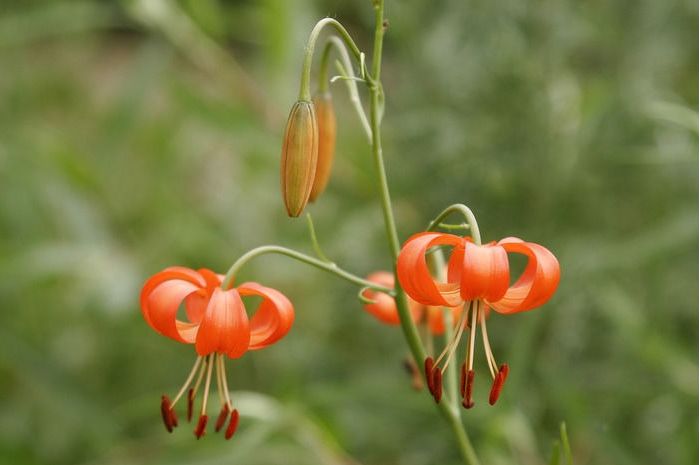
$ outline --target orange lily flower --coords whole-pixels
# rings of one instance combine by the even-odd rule
[[[438,403],[442,394],[442,376],[455,351],[465,327],[471,328],[465,361],[462,365],[461,386],[464,408],[471,408],[474,404],[472,399],[474,342],[477,320],[480,324],[484,348],[493,383],[488,402],[493,405],[498,398],[509,371],[508,364],[498,365],[491,350],[486,329],[486,317],[491,308],[503,315],[531,310],[546,303],[556,291],[560,278],[559,264],[555,256],[548,250],[540,245],[512,237],[484,245],[476,245],[470,238],[435,232],[424,232],[412,236],[404,245],[398,257],[397,268],[398,279],[407,294],[418,302],[427,305],[455,306],[463,302],[468,302],[458,324],[454,339],[437,359],[427,358],[424,365],[427,384]],[[448,264],[447,282],[438,282],[430,273],[426,260],[426,254],[429,249],[437,246],[452,246],[452,251]],[[529,259],[525,269],[512,285],[508,257],[509,252],[524,255]],[[467,316],[471,311],[471,324],[467,325]]]
[[[225,290],[220,287],[224,277],[207,269],[194,270],[183,267],[169,267],[148,279],[141,292],[140,302],[144,319],[158,333],[182,343],[194,345],[198,356],[189,375],[173,401],[164,395],[161,402],[161,412],[166,429],[170,432],[178,425],[174,407],[187,391],[187,419],[191,420],[196,395],[205,376],[204,391],[199,419],[194,432],[198,439],[205,434],[208,418],[206,410],[212,373],[215,369],[220,402],[222,406],[215,427],[217,433],[229,419],[224,438],[231,439],[238,425],[239,414],[231,402],[225,373],[224,356],[238,358],[248,351],[262,349],[280,340],[290,329],[294,319],[294,310],[290,301],[278,291],[253,282],[244,283],[237,287]],[[249,319],[241,296],[259,296],[263,299],[254,315]],[[177,319],[178,311],[183,303],[187,322]]]

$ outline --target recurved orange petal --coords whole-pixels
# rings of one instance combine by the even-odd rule
[[[409,296],[416,301],[425,305],[439,305],[451,307],[458,305],[462,302],[459,292],[459,283],[451,281],[448,276],[448,282],[443,283],[435,280],[430,273],[426,260],[426,254],[431,247],[442,245],[457,247],[464,243],[464,239],[450,234],[430,232],[422,232],[414,235],[407,240],[399,254],[397,265],[397,274],[401,285]]]
[[[246,352],[250,344],[250,327],[243,303],[237,290],[231,289],[225,291],[217,287],[213,292],[198,331],[196,338],[195,347],[198,354],[202,356],[207,355],[213,352],[224,353],[231,358],[238,358]]]
[[[264,348],[283,338],[290,330],[295,317],[293,306],[289,299],[280,292],[253,282],[243,284],[237,288],[241,296],[254,295],[264,298],[250,322],[250,335],[249,350],[255,350]]]
[[[552,296],[556,290],[560,279],[560,268],[557,259],[549,250],[542,246],[534,243],[525,242],[517,238],[505,238],[498,243],[506,252],[523,254],[528,257],[528,262],[523,273],[512,286],[510,286],[502,298],[494,302],[489,302],[490,306],[498,312],[506,314],[531,310],[546,303]]]
[[[145,320],[151,327],[161,334],[183,343],[193,343],[197,325],[177,320],[177,312],[182,302],[191,296],[201,292],[205,282],[201,275],[193,270],[182,267],[170,267],[158,273],[147,280],[142,290],[140,299],[142,311]]]

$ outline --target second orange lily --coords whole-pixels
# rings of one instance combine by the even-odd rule
[[[462,365],[460,391],[465,409],[473,407],[472,392],[474,373],[474,352],[476,325],[480,324],[487,361],[493,382],[488,402],[493,405],[497,401],[509,371],[508,364],[498,365],[491,349],[486,328],[486,316],[491,308],[503,315],[531,310],[546,303],[556,291],[560,278],[559,264],[555,256],[543,246],[512,237],[484,245],[475,245],[471,238],[436,232],[424,232],[412,236],[404,245],[398,257],[397,268],[398,278],[406,293],[414,300],[425,305],[438,305],[452,307],[466,302],[453,339],[436,359],[429,357],[425,360],[425,371],[426,381],[436,401],[440,401],[442,394],[442,376],[455,352],[465,327],[470,328],[465,359]],[[431,275],[426,259],[429,250],[439,246],[452,246],[446,282],[439,282]],[[512,285],[508,253],[525,255],[528,261],[524,271]],[[471,312],[471,324],[467,321]]]

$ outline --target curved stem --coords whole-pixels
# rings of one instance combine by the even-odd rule
[[[333,263],[328,263],[289,248],[273,245],[268,245],[255,248],[240,257],[229,269],[221,285],[222,289],[228,289],[232,287],[236,276],[243,266],[256,257],[268,254],[277,254],[287,256],[296,260],[310,265],[333,274],[357,285],[375,290],[391,295],[395,294],[393,290],[364,279],[340,268]]]
[[[441,222],[451,214],[456,212],[461,214],[467,222],[473,239],[476,245],[481,245],[481,239],[480,232],[477,221],[471,209],[463,204],[453,204],[442,211],[429,225],[426,229],[426,231],[432,231],[440,227],[442,227]]]
[[[302,71],[302,77],[300,87],[299,100],[307,101],[311,100],[310,88],[311,72],[311,68],[315,46],[317,40],[322,30],[325,26],[330,26],[334,27],[343,41],[348,47],[360,64],[362,61],[362,54],[350,35],[344,27],[336,20],[332,18],[324,18],[315,25],[311,32],[305,48],[305,54]]]
[[[375,12],[375,40],[373,53],[372,72],[373,81],[368,82],[370,93],[370,117],[372,133],[372,149],[380,190],[381,202],[387,238],[394,265],[394,273],[396,274],[396,261],[399,251],[399,243],[383,160],[381,141],[381,114],[383,103],[383,98],[380,81],[383,37],[385,31],[384,16],[384,0],[373,0]],[[426,355],[416,327],[409,313],[407,298],[397,279],[395,279],[395,298],[403,332],[412,354],[418,366],[421,366]],[[449,423],[459,447],[460,453],[465,462],[470,465],[476,465],[480,464],[462,423],[458,411],[446,402],[438,403],[439,410]],[[470,214],[470,225],[473,229],[477,222]],[[472,233],[478,236],[478,225],[476,230],[472,229]]]

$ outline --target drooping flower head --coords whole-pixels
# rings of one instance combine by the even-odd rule
[[[229,440],[236,430],[239,414],[230,399],[225,372],[224,357],[239,358],[248,351],[262,349],[280,340],[290,329],[294,319],[294,311],[291,302],[278,291],[253,282],[244,283],[237,287],[225,290],[220,287],[224,277],[206,269],[194,270],[183,267],[169,267],[149,278],[142,289],[140,301],[144,320],[158,333],[182,343],[194,345],[198,356],[186,381],[172,402],[166,395],[162,397],[161,410],[166,428],[171,431],[178,423],[174,407],[187,391],[187,418],[191,420],[195,398],[204,379],[204,391],[199,418],[195,433],[198,439],[205,433],[208,418],[206,411],[212,374],[215,369],[220,401],[222,405],[215,429],[217,433],[228,420],[225,436]],[[263,299],[256,311],[249,319],[242,298],[246,296],[256,296]],[[177,319],[180,306],[184,306],[186,321]]]
[[[427,357],[424,368],[427,384],[438,403],[442,394],[441,384],[442,376],[454,353],[465,328],[469,326],[469,339],[461,376],[461,392],[465,409],[474,406],[472,398],[474,345],[477,322],[481,326],[482,338],[488,365],[493,381],[488,403],[494,405],[510,370],[507,364],[498,365],[491,350],[486,329],[486,316],[491,309],[503,314],[509,314],[531,310],[546,303],[556,291],[560,277],[559,263],[552,253],[540,245],[512,237],[484,245],[475,245],[471,238],[436,232],[425,232],[414,235],[404,244],[397,261],[397,273],[399,281],[407,294],[416,301],[425,305],[454,306],[464,302],[464,310],[457,325],[454,339],[436,359]],[[448,263],[447,279],[444,283],[431,276],[425,256],[432,247],[451,246],[452,250]],[[521,275],[512,282],[508,254],[519,254],[527,257],[527,264]],[[471,313],[471,323],[467,322]]]

